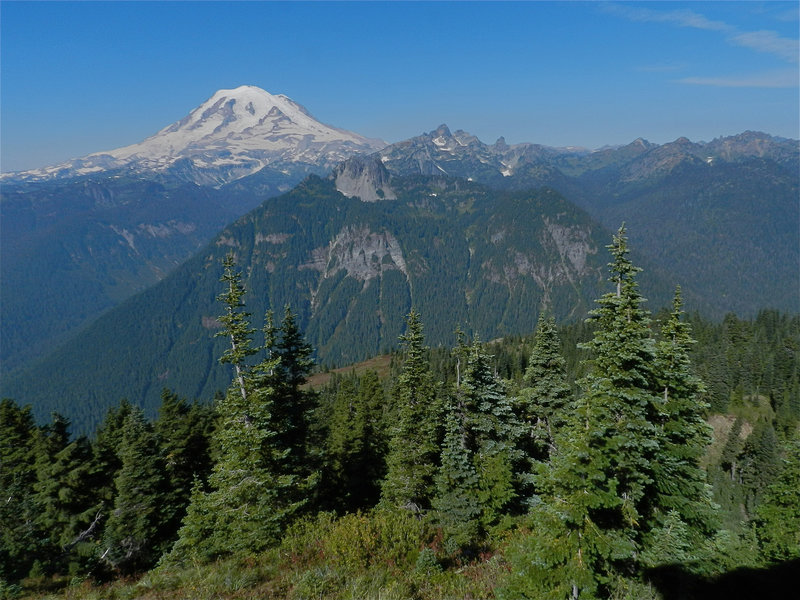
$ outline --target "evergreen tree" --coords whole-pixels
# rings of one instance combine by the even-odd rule
[[[489,357],[476,339],[469,349],[465,370],[458,393],[463,396],[468,421],[467,428],[471,431],[474,451],[473,462],[478,475],[479,492],[478,497],[482,510],[481,522],[484,527],[496,525],[504,515],[511,511],[518,494],[519,482],[515,475],[522,458],[516,447],[520,429],[502,382],[495,376]]]
[[[744,420],[741,416],[737,416],[727,437],[725,445],[723,447],[720,459],[720,467],[727,472],[729,479],[733,481],[738,479],[738,463],[741,452],[744,446],[744,442],[742,438],[742,429]]]
[[[217,409],[220,419],[213,438],[220,451],[208,481],[208,492],[196,483],[178,539],[171,553],[171,559],[179,561],[189,558],[212,560],[218,557],[243,552],[258,552],[276,543],[286,525],[299,507],[296,501],[296,477],[284,473],[283,466],[288,451],[278,451],[272,416],[274,390],[270,387],[252,385],[248,377],[244,398],[236,380]],[[274,369],[278,359],[272,359],[253,372]]]
[[[385,462],[386,442],[383,430],[382,415],[384,400],[384,391],[374,371],[368,371],[361,379],[353,376],[343,379],[337,389],[333,405],[329,434],[326,441],[325,498],[323,505],[346,512],[370,508],[376,504],[380,495],[379,483],[385,473]]]
[[[381,502],[386,505],[416,511],[428,509],[434,492],[434,479],[437,463],[436,423],[439,412],[437,395],[425,356],[423,329],[419,315],[413,308],[407,319],[407,333],[399,339],[405,344],[405,364],[394,389],[396,412],[396,424],[392,431],[387,460],[387,475],[382,485]]]
[[[526,454],[533,459],[546,462],[549,456],[557,451],[555,444],[555,433],[565,426],[571,409],[572,393],[566,381],[566,362],[561,354],[558,334],[554,319],[541,315],[538,322],[533,345],[523,379],[523,386],[516,401],[516,411],[524,428],[521,440]]]
[[[380,483],[386,475],[386,459],[389,441],[390,414],[385,386],[375,371],[369,370],[360,377],[358,389],[358,401],[366,412],[366,430],[365,449],[371,459],[368,469],[371,482],[370,486],[375,489],[371,497],[370,505],[376,504],[380,498]]]
[[[482,535],[513,510],[519,487],[515,471],[521,457],[515,447],[520,428],[502,383],[494,374],[490,359],[479,342],[475,341],[469,348],[462,343],[457,350],[460,365],[457,386],[448,405],[445,436],[441,456],[441,465],[437,478],[437,492],[434,505],[452,541],[462,547],[476,544]]]
[[[763,500],[756,510],[755,529],[764,558],[771,563],[800,559],[800,437],[795,433],[795,438],[786,444],[782,468],[776,478],[765,491]]]
[[[39,549],[39,558],[43,565],[43,572],[68,572],[74,575],[89,570],[94,561],[94,543],[100,534],[102,517],[95,487],[95,475],[91,445],[84,436],[70,442],[68,432],[69,423],[56,413],[51,424],[42,429],[38,442],[38,454],[36,464],[35,503],[37,511],[37,527],[47,536],[42,540],[47,547]]]
[[[771,422],[759,421],[745,442],[741,455],[741,461],[740,478],[743,489],[745,510],[749,518],[753,516],[764,495],[766,490],[773,481],[780,470],[780,446],[777,435]]]
[[[211,469],[210,440],[213,424],[213,408],[196,403],[191,404],[168,389],[164,389],[158,418],[154,425],[165,464],[165,472],[168,482],[168,497],[166,503],[166,518],[163,530],[164,536],[172,540],[176,535],[186,511],[195,479],[205,482]]]
[[[322,492],[323,498],[321,502],[325,508],[347,512],[352,510],[351,506],[358,501],[355,491],[360,487],[358,481],[363,471],[362,459],[364,451],[364,431],[365,425],[362,412],[357,404],[357,385],[354,375],[345,378],[338,384],[333,401],[325,450],[325,462],[323,473]]]
[[[157,438],[152,427],[145,419],[141,410],[135,408],[125,420],[119,455],[122,464],[115,481],[117,492],[113,510],[108,517],[104,533],[102,558],[122,573],[135,573],[152,567],[166,549],[167,538],[163,530],[168,508],[165,470]]]
[[[711,498],[711,489],[700,463],[711,440],[711,429],[703,417],[709,406],[701,399],[705,390],[700,379],[692,374],[689,353],[691,346],[695,343],[691,336],[690,326],[681,319],[682,313],[681,290],[677,287],[671,312],[661,328],[661,339],[657,345],[655,361],[656,384],[659,397],[657,424],[659,447],[658,458],[653,464],[656,493],[655,506],[657,523],[662,524],[671,511],[676,511],[678,516],[696,533],[697,540],[708,536],[717,528],[717,514]]]
[[[606,476],[605,481],[598,486],[597,518],[610,526],[631,532],[639,528],[642,518],[648,516],[653,466],[652,461],[658,449],[654,427],[656,399],[653,394],[655,349],[651,334],[649,313],[640,306],[644,301],[639,292],[635,276],[641,269],[630,263],[625,230],[623,225],[609,247],[613,260],[610,264],[611,280],[616,289],[599,300],[600,307],[591,314],[597,326],[593,340],[585,345],[593,355],[588,374],[581,382],[583,392],[577,404],[578,427],[585,431],[583,437],[591,456],[597,458]],[[565,462],[581,474],[583,461],[571,456]]]
[[[118,407],[111,408],[98,428],[93,445],[93,480],[95,484],[95,493],[104,516],[106,518],[113,508],[116,493],[115,481],[122,464],[119,454],[122,443],[125,422],[133,411],[133,407],[128,400],[122,399]]]
[[[233,272],[233,258],[227,257],[225,281],[230,292],[219,297],[226,304],[226,334],[232,345],[221,359],[239,365],[232,386],[218,407],[219,421],[213,438],[218,454],[205,491],[199,483],[195,484],[186,516],[170,558],[178,561],[189,557],[208,560],[245,551],[256,552],[275,544],[290,521],[308,501],[316,478],[304,462],[310,403],[306,392],[300,389],[309,367],[310,348],[303,342],[288,308],[280,332],[276,332],[268,312],[265,327],[265,357],[258,365],[245,370],[244,359],[251,354],[251,329],[247,321],[242,298],[244,291]]]
[[[741,453],[745,443],[742,433],[745,421],[739,415],[734,421],[725,440],[718,463],[709,466],[709,474],[713,488],[715,501],[720,505],[720,512],[723,519],[723,525],[726,529],[737,530],[746,519],[744,508],[744,492],[740,484],[740,468]]]
[[[43,530],[52,532],[51,541],[58,546],[53,568],[72,575],[90,572],[96,564],[96,544],[102,532],[103,515],[95,490],[96,478],[91,445],[86,437],[79,437],[54,456],[52,462],[42,471],[38,471],[37,492],[37,504],[39,508],[39,521]]]
[[[223,329],[215,335],[228,338],[230,342],[230,346],[223,355],[219,362],[232,364],[235,371],[235,380],[239,387],[240,393],[245,401],[246,394],[244,377],[247,357],[256,353],[251,341],[254,330],[250,328],[248,319],[250,314],[244,311],[245,306],[243,299],[245,291],[241,281],[241,273],[235,270],[235,263],[233,254],[227,254],[223,261],[223,274],[220,281],[227,285],[227,290],[217,298],[225,305],[225,313],[218,318],[223,325]]]
[[[480,520],[481,514],[481,506],[479,498],[479,480],[473,460],[474,456],[473,440],[470,439],[468,421],[463,397],[455,393],[449,399],[446,411],[445,433],[441,455],[441,466],[436,477],[436,495],[433,501],[433,508],[437,511],[438,519],[444,527],[447,535],[446,548],[451,554],[460,548],[467,548],[479,539],[481,532]]]
[[[8,398],[0,401],[0,499],[0,580],[16,581],[25,576],[32,565],[34,554],[40,546],[40,540],[34,525],[36,515],[33,497],[33,488],[36,476],[34,446],[36,430],[30,406],[21,407]]]
[[[530,520],[537,532],[525,539],[512,562],[519,569],[506,590],[524,597],[549,598],[590,598],[607,596],[618,579],[636,574],[638,549],[651,513],[650,499],[653,495],[653,464],[658,448],[654,409],[657,399],[653,394],[655,349],[649,326],[649,315],[643,308],[635,277],[639,269],[630,262],[625,231],[623,226],[614,237],[611,247],[610,279],[615,289],[598,300],[599,307],[591,315],[597,327],[593,339],[585,347],[594,353],[587,376],[580,382],[583,392],[576,401],[573,421],[555,437],[559,451],[551,458],[551,467],[540,471],[536,481],[544,503],[534,506]]]
[[[305,341],[290,307],[286,305],[283,319],[279,328],[274,328],[272,312],[268,312],[265,321],[265,350],[268,360],[277,359],[275,366],[261,372],[259,385],[272,386],[274,390],[273,413],[274,428],[277,434],[275,442],[279,448],[287,451],[286,465],[293,474],[304,477],[310,477],[307,442],[311,417],[316,404],[316,396],[314,391],[301,389],[313,365],[311,346]]]
[[[54,562],[59,553],[59,541],[63,533],[59,528],[51,529],[44,526],[47,519],[43,519],[43,511],[48,503],[46,497],[42,494],[40,484],[46,480],[46,473],[55,460],[55,455],[62,451],[69,443],[69,422],[61,415],[57,413],[52,413],[51,422],[37,428],[34,441],[34,471],[36,479],[33,485],[33,501],[36,511],[34,526],[37,530],[36,565],[34,575],[42,575],[53,571],[55,567]]]

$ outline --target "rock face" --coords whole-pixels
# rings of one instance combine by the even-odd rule
[[[389,232],[373,232],[367,226],[349,226],[343,229],[330,244],[328,251],[328,259],[323,276],[328,278],[343,269],[349,276],[361,281],[367,281],[379,276],[387,270],[399,270],[408,278],[408,272],[398,240]]]
[[[242,86],[231,90],[220,90],[184,118],[139,143],[109,151],[95,153],[51,167],[2,175],[4,179],[14,181],[30,181],[67,178],[112,170],[169,174],[181,180],[203,185],[219,185],[247,176],[269,166],[284,171],[293,165],[311,165],[327,171],[340,161],[356,154],[372,152],[385,146],[385,142],[365,138],[357,134],[320,123],[305,108],[283,95],[274,95],[254,86]]]
[[[389,185],[390,175],[377,156],[370,157],[354,157],[342,163],[333,171],[332,176],[334,178],[337,190],[347,197],[357,197],[366,202],[375,202],[381,200],[391,200],[396,199],[396,195]]]

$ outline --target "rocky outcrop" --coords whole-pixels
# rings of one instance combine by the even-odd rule
[[[597,249],[592,243],[589,231],[584,228],[576,226],[566,226],[555,222],[551,222],[548,218],[544,218],[547,233],[555,246],[561,259],[561,263],[564,267],[564,274],[571,281],[587,274],[587,256],[597,253]],[[547,242],[543,240],[543,246]]]
[[[373,232],[367,226],[352,225],[344,228],[330,243],[328,247],[317,248],[313,250],[311,260],[299,266],[300,269],[312,269],[321,271],[323,278],[331,277],[341,270],[345,270],[349,276],[362,281],[366,281],[379,276],[386,270],[398,270],[408,277],[408,270],[398,241],[389,231]]]
[[[391,200],[396,199],[396,195],[389,185],[390,175],[377,156],[368,157],[354,157],[338,165],[332,174],[337,190],[347,197],[358,197],[364,202],[374,202],[382,200]]]

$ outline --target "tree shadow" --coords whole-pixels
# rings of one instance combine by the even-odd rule
[[[783,598],[792,597],[800,588],[800,558],[764,568],[740,568],[715,577],[704,577],[692,573],[687,565],[674,564],[657,567],[646,571],[645,577],[661,594],[665,600],[734,600]]]

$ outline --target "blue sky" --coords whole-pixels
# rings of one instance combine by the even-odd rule
[[[312,2],[20,2],[0,1],[0,168],[5,171],[39,167],[81,155],[135,143],[179,119],[220,89],[249,84],[292,97],[323,122],[394,143],[444,124],[469,131],[490,144],[503,135],[508,143],[527,142],[591,147],[627,143],[640,136],[658,144],[684,136],[698,142],[751,129],[791,138],[800,138],[798,87],[798,2],[438,2]]]

